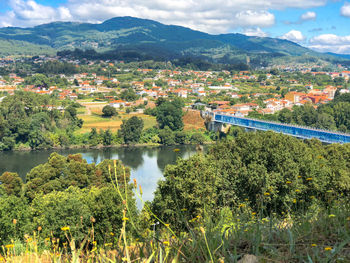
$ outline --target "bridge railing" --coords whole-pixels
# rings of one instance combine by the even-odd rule
[[[350,134],[343,133],[308,127],[297,125],[285,124],[281,123],[250,118],[240,117],[228,114],[223,114],[218,112],[213,115],[213,120],[219,122],[227,123],[244,127],[257,129],[264,130],[272,130],[277,132],[281,132],[287,134],[297,137],[304,138],[317,138],[325,142],[329,142],[350,143]]]

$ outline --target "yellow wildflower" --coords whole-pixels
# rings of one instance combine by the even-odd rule
[[[125,217],[123,217],[122,220],[125,221],[129,220],[129,218]]]
[[[112,232],[110,232],[110,235],[112,236],[116,235]]]
[[[256,212],[252,212],[252,216],[255,216],[256,214]]]
[[[171,225],[169,224],[163,224],[167,227],[169,227]]]
[[[315,243],[311,244],[312,247],[316,247],[317,245],[318,244],[313,244]]]
[[[169,246],[169,242],[168,241],[164,241],[163,243],[165,246]]]
[[[292,182],[291,181],[287,181],[286,184],[291,184]]]
[[[4,246],[8,249],[10,249],[14,247],[14,244],[9,244]]]
[[[296,203],[298,201],[295,199],[293,199],[293,203]]]
[[[271,194],[269,192],[265,192],[264,195],[265,196],[269,196]]]
[[[312,181],[314,179],[310,177],[309,177],[305,179],[308,181]]]
[[[295,192],[300,193],[298,192],[302,192],[298,189],[296,189]]]
[[[325,247],[324,249],[325,251],[329,251],[332,250],[332,247]]]
[[[329,218],[337,217],[333,214],[331,214],[330,213]]]
[[[61,230],[64,231],[69,231],[70,229],[70,227],[68,226],[64,226],[66,227],[62,227]]]

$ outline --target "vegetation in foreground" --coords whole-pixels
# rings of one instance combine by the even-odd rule
[[[78,155],[63,156],[53,153],[47,163],[37,166],[28,173],[24,184],[17,174],[5,173],[1,176],[0,219],[0,231],[3,260],[15,262],[29,260],[46,262],[238,262],[244,255],[253,254],[261,262],[348,262],[350,258],[349,248],[350,236],[349,178],[350,145],[323,145],[315,140],[303,142],[294,138],[270,132],[262,133],[244,133],[239,129],[232,129],[228,137],[210,150],[208,154],[199,153],[188,160],[178,160],[177,164],[168,166],[165,172],[165,180],[160,182],[153,203],[144,203],[143,211],[137,211],[135,204],[135,195],[142,200],[142,188],[136,182],[129,184],[129,170],[117,161],[106,160],[99,165],[89,164]]]

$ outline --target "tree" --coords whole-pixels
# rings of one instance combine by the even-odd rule
[[[171,145],[175,144],[175,137],[173,132],[170,128],[166,126],[166,127],[159,132],[159,137],[163,145]]]
[[[167,126],[173,131],[180,130],[182,130],[184,126],[182,116],[183,118],[183,114],[182,110],[183,104],[181,100],[173,100],[175,101],[170,101],[162,102],[158,107],[157,105],[156,113],[156,117],[159,127],[162,129]]]
[[[97,134],[97,130],[96,128],[92,128],[89,135],[89,141],[90,145],[95,146],[99,144],[100,142],[100,137],[98,133]]]
[[[104,106],[102,110],[104,118],[105,117],[110,117],[114,116],[118,114],[115,108],[109,105],[105,105],[107,106]]]
[[[110,129],[107,129],[103,134],[103,145],[108,146],[106,145],[111,145],[112,143],[113,135]]]
[[[2,186],[5,191],[7,195],[14,195],[20,197],[22,192],[23,181],[22,180],[17,173],[5,172],[0,177],[1,186]]]
[[[123,141],[127,144],[138,143],[140,139],[143,128],[144,127],[144,123],[142,119],[135,116],[134,116],[127,120],[128,121],[123,120],[123,122],[119,131],[120,136],[125,140]]]

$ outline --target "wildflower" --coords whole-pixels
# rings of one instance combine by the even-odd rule
[[[301,191],[298,189],[296,189],[295,192],[298,193]]]
[[[298,176],[299,179],[303,177],[302,176]]]
[[[127,258],[123,257],[122,260],[123,261],[127,261]]]
[[[286,184],[291,184],[292,182],[291,181],[287,181]]]
[[[169,224],[163,224],[167,227],[169,227],[171,225]]]
[[[10,249],[14,247],[14,244],[9,244],[4,246],[8,249]]]
[[[45,241],[49,242],[50,240],[50,238],[45,238]]]
[[[94,241],[91,243],[95,246],[98,244],[96,243],[98,242]]]
[[[170,237],[175,240],[177,238],[174,236]]]
[[[168,241],[164,241],[163,243],[165,246],[169,246],[169,242]]]
[[[332,247],[325,247],[324,249],[325,251],[329,251],[332,250]]]
[[[17,224],[17,220],[15,219],[14,218],[12,222],[15,226]]]
[[[314,179],[310,177],[309,177],[305,179],[307,180],[305,181],[312,181]]]
[[[110,235],[112,236],[116,235],[112,232],[110,232]]]
[[[176,152],[179,152],[181,150],[177,148],[172,151]]]
[[[92,223],[96,222],[96,219],[93,217],[91,217],[90,220]]]
[[[143,193],[141,186],[140,184],[139,188],[141,196]]]
[[[129,218],[125,217],[123,217],[122,220],[125,221],[129,220]]]
[[[313,244],[315,243],[311,244],[312,247],[316,247],[317,245],[318,244]]]
[[[64,226],[66,227],[62,227],[61,230],[64,231],[69,231],[70,229],[70,227],[68,226]]]
[[[255,216],[256,214],[256,212],[252,212],[252,216]]]
[[[42,227],[40,225],[38,228],[38,231],[41,231],[42,229]]]
[[[298,201],[295,199],[293,199],[293,203],[296,203]]]
[[[265,192],[264,195],[265,196],[269,196],[271,194],[269,192]]]
[[[245,207],[245,204],[241,204],[240,203],[239,208],[243,207],[241,208]]]
[[[137,182],[135,178],[133,180],[135,188],[137,187]]]
[[[329,218],[337,217],[333,214],[331,214],[330,213]]]
[[[200,231],[204,234],[205,234],[205,229],[202,227],[200,227]]]

